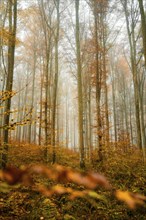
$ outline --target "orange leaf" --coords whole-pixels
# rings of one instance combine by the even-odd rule
[[[126,203],[129,207],[129,208],[133,209],[137,206],[135,205],[140,205],[144,204],[144,200],[146,200],[146,197],[141,195],[128,192],[125,192],[118,190],[116,192],[116,197],[120,200]]]

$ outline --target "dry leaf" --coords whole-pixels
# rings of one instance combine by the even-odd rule
[[[131,193],[126,191],[126,192],[118,190],[116,192],[116,197],[120,200],[126,203],[129,207],[129,208],[133,209],[137,206],[135,205],[140,205],[144,204],[144,200],[146,200],[146,197],[138,194]]]

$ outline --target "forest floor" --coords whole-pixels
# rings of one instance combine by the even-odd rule
[[[46,197],[38,192],[34,191],[29,187],[19,185],[21,184],[11,187],[3,187],[2,192],[0,189],[0,220],[37,220],[41,219],[48,220],[121,220],[146,220],[146,204],[134,210],[130,210],[127,206],[115,198],[110,196],[109,192],[99,187],[96,191],[99,195],[103,196],[105,200],[96,200],[84,198],[78,198],[74,200],[69,199],[67,195],[55,195],[51,197]],[[117,189],[138,193],[146,196],[146,167],[142,164],[141,154],[137,149],[121,150],[119,147],[116,151],[108,148],[105,152],[104,162],[102,164],[96,161],[92,165],[86,160],[86,170],[92,170],[104,174],[112,185]],[[32,164],[44,164],[43,156],[44,152],[43,147],[33,145],[13,143],[9,151],[9,163],[14,166],[18,167],[29,166]],[[60,165],[71,167],[74,169],[79,170],[79,155],[73,151],[62,148],[57,148],[57,163],[62,164]],[[38,177],[36,180],[37,184],[42,183],[47,186],[52,183],[46,179]],[[82,187],[71,184],[73,188],[79,189]],[[47,159],[49,159],[47,166],[51,165],[51,156]],[[47,153],[51,155],[51,150]],[[2,181],[0,184],[2,186]]]

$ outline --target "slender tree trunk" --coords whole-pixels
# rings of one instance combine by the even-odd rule
[[[88,107],[89,111],[88,112],[88,122],[89,122],[88,126],[89,132],[88,131],[89,135],[88,141],[89,151],[89,157],[91,162],[92,160],[93,149],[92,136],[92,124],[91,109],[91,81],[89,84],[89,94]]]
[[[74,123],[73,127],[74,129],[74,133],[73,131],[74,135],[74,147],[73,145],[75,153],[76,151],[76,118],[74,113],[73,117]]]
[[[52,133],[51,137],[53,150],[52,158],[52,162],[55,163],[56,161],[56,149],[55,144],[56,146],[55,139],[55,133],[56,117],[56,109],[57,95],[58,79],[59,70],[58,53],[58,47],[59,37],[60,21],[60,14],[59,10],[60,0],[55,0],[57,15],[57,24],[55,38],[55,75],[53,88],[53,92],[52,109]]]
[[[26,111],[27,108],[26,106],[27,100],[28,88],[29,76],[29,72],[28,74],[29,70],[27,66],[27,70],[26,85],[25,91],[24,102],[24,106],[23,115],[24,119],[27,113],[27,109]],[[25,141],[26,141],[27,135],[26,136],[27,132],[27,124],[24,125],[26,126],[23,126],[22,140]]]
[[[28,142],[31,143],[32,137],[32,117],[34,106],[34,101],[35,87],[35,82],[36,68],[36,48],[32,48],[34,49],[34,55],[33,60],[34,58],[33,63],[33,69],[32,84],[32,94],[31,101],[30,112],[31,110],[30,117],[30,123],[28,133]],[[35,41],[34,43],[36,43]]]
[[[130,106],[129,112],[130,116],[130,128],[131,142],[133,146],[133,133],[132,120],[132,109],[131,100],[129,100]]]
[[[115,82],[113,74],[112,76],[112,96],[113,108],[113,112],[114,126],[114,137],[116,144],[117,142],[117,127],[116,112],[116,104],[115,89]]]
[[[123,109],[124,107],[123,111],[124,109],[125,124],[126,131],[127,135],[129,135],[128,120],[127,105],[127,101],[126,97],[127,97],[126,91],[126,87],[125,82],[126,84],[125,80],[124,75],[122,75],[123,87],[123,93],[124,93],[123,97],[124,95],[123,100]]]
[[[66,148],[68,148],[68,98],[66,93],[66,127],[65,125],[66,129]]]
[[[51,74],[51,72],[49,68],[51,64],[51,59],[50,61],[51,53],[51,41],[52,37],[50,35],[49,37],[49,41],[47,42],[48,38],[47,40],[47,35],[45,32],[46,48],[46,58],[45,75],[46,80],[45,89],[45,142],[46,148],[50,141],[49,138],[50,138],[49,136],[50,118],[48,114],[50,110],[50,78],[49,78]],[[46,153],[47,155],[47,150]]]
[[[99,65],[99,56],[98,33],[98,24],[97,19],[98,19],[96,2],[95,1],[94,10],[94,25],[95,37],[96,53],[96,71],[95,69],[96,75],[96,101],[97,117],[97,129],[98,145],[98,152],[99,160],[101,161],[103,160],[102,145],[102,130],[101,119],[100,104],[101,92],[100,73],[101,73]]]
[[[49,107],[48,112],[48,128],[49,126],[48,133],[48,145],[51,145],[51,141],[52,129],[51,116],[52,118],[51,112],[52,114],[52,95],[51,97],[52,91],[52,87],[51,85],[53,74],[52,75],[53,69],[53,56],[52,58],[53,54],[52,49],[51,47],[50,54],[50,63],[49,72],[50,70],[49,75],[49,79],[50,83],[49,84],[48,97],[49,101],[48,102]]]
[[[42,103],[43,99],[43,88],[44,78],[44,74],[41,68],[42,73],[41,74],[41,81],[40,96],[40,108],[39,123],[39,145],[41,145],[42,141],[41,143],[42,135],[42,119],[43,113],[42,115],[43,105]]]
[[[17,118],[17,122],[20,122],[21,116],[21,93],[20,91],[18,95],[18,108],[17,106],[18,111]],[[17,126],[16,135],[16,139],[19,143],[20,141],[20,126]],[[19,91],[21,90],[21,80],[18,81],[20,81],[19,84]]]
[[[57,130],[56,128],[57,133],[56,137],[57,135],[56,139],[56,143],[58,147],[59,146],[60,140],[60,122],[59,118],[60,120],[59,115],[60,115],[59,106],[59,97],[57,97],[57,107],[56,112],[57,110],[56,114],[57,122],[56,121]]]
[[[109,117],[108,102],[108,95],[107,80],[107,69],[106,67],[107,63],[106,59],[107,55],[106,43],[107,37],[107,33],[105,25],[106,16],[103,8],[102,17],[102,21],[103,37],[102,35],[103,39],[103,68],[104,80],[104,84],[105,100],[105,115],[106,129],[105,134],[106,132],[106,137],[107,145],[109,145]]]
[[[76,47],[77,65],[77,74],[78,98],[78,117],[79,135],[79,140],[80,158],[80,167],[83,168],[85,167],[84,154],[84,148],[83,131],[83,103],[82,86],[82,74],[81,76],[82,70],[81,63],[80,46],[80,34],[79,17],[79,0],[76,0],[75,2],[76,20]]]
[[[142,147],[143,155],[144,163],[146,163],[146,139],[145,128],[144,113],[144,85],[145,79],[142,83],[141,87],[140,96],[140,102],[141,118],[141,131],[142,143]]]
[[[109,144],[109,118],[108,103],[108,93],[107,82],[107,78],[106,73],[107,75],[106,70],[106,64],[105,53],[104,55],[104,59],[103,57],[104,61],[104,65],[103,63],[104,67],[104,78],[105,82],[104,83],[105,97],[105,114],[106,128],[106,134],[107,138],[106,136],[107,144]]]
[[[35,99],[34,108],[35,109],[34,116],[34,122],[32,135],[33,137],[33,144],[36,144],[37,140],[37,113],[36,108],[37,110],[37,104]]]

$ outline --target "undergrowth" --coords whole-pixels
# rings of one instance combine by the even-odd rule
[[[92,198],[78,198],[74,200],[69,199],[67,195],[55,195],[50,198],[44,196],[37,192],[33,191],[28,187],[19,185],[12,187],[6,185],[2,188],[4,189],[0,194],[0,219],[3,220],[24,220],[43,219],[56,220],[82,220],[86,219],[91,220],[130,220],[146,220],[146,205],[145,205],[134,210],[130,210],[126,205],[112,197],[109,192],[99,187],[95,190],[103,199],[95,200]],[[141,153],[138,149],[134,148],[127,149],[126,150],[117,147],[116,149],[111,147],[106,148],[104,154],[104,161],[102,164],[93,157],[91,162],[86,159],[86,170],[92,170],[96,172],[104,174],[116,189],[138,193],[146,195],[146,167],[143,165]],[[12,143],[9,152],[9,163],[14,166],[18,167],[29,166],[33,164],[45,164],[49,167],[51,161],[52,149],[48,147],[48,161],[44,161],[44,147],[40,147],[35,145],[22,144]],[[80,171],[79,164],[79,154],[67,149],[58,147],[56,150],[57,152],[57,163]],[[53,182],[44,178],[36,176],[35,178],[37,185],[42,183],[46,186],[53,186]],[[82,186],[78,186],[72,183],[67,183],[63,186],[70,186],[77,190],[82,190]],[[96,158],[96,154],[94,154]]]

